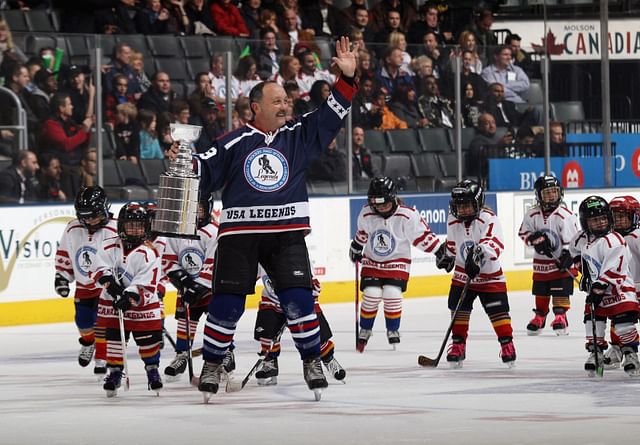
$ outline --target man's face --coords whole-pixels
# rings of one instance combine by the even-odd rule
[[[47,167],[44,168],[44,172],[45,176],[54,180],[59,181],[61,176],[61,166],[60,162],[57,158],[53,158]]]
[[[512,52],[514,55],[517,54],[521,47],[521,41],[519,40],[511,40],[510,44]]]
[[[468,52],[465,52],[462,59],[463,65],[467,69],[473,66],[474,62],[472,54]]]
[[[420,64],[420,72],[423,77],[428,75],[432,75],[433,73],[433,65],[432,60],[428,59]]]
[[[312,54],[308,54],[304,56],[303,63],[303,69],[305,72],[310,74],[314,72],[316,67],[314,58]]]
[[[424,44],[428,50],[432,52],[433,51],[437,48],[438,44],[435,34],[429,33],[424,36],[423,41]]]
[[[44,86],[47,93],[54,93],[58,91],[58,82],[55,76],[49,76],[46,81]]]
[[[393,50],[388,59],[388,63],[392,66],[396,67],[400,67],[402,64],[403,58],[403,54],[401,50],[397,49]]]
[[[508,66],[511,62],[512,58],[512,54],[510,49],[508,48],[504,48],[496,58],[496,65],[502,68],[504,68]]]
[[[284,19],[285,27],[287,31],[293,31],[297,29],[297,17],[295,11],[289,9],[284,11]]]
[[[564,141],[563,129],[559,126],[551,126],[550,129],[550,139],[552,143],[558,144],[562,144]]]
[[[438,86],[437,81],[434,77],[430,77],[425,80],[425,87],[430,96],[436,96],[438,92]]]
[[[352,136],[353,140],[353,144],[361,146],[364,144],[364,131],[363,129],[359,127],[355,127],[353,130]]]
[[[369,17],[368,11],[367,11],[363,9],[358,9],[355,14],[355,20],[356,24],[360,27],[364,27],[368,25]]]
[[[71,117],[73,112],[73,105],[71,100],[69,97],[65,97],[64,105],[60,108],[61,115],[67,117]]]
[[[159,73],[156,78],[154,82],[155,87],[163,94],[167,94],[170,92],[171,86],[170,80],[168,75],[165,73]]]
[[[214,58],[212,62],[211,69],[212,73],[216,75],[217,76],[219,76],[223,74],[223,66],[224,68],[223,62],[223,58],[220,56]]]
[[[209,93],[211,88],[211,84],[207,75],[201,75],[198,79],[198,87],[200,91],[206,94],[208,94]]]
[[[23,173],[27,177],[33,177],[39,168],[39,166],[35,154],[29,153],[23,160],[20,165]]]
[[[275,33],[271,32],[267,32],[264,36],[264,46],[269,50],[275,50],[276,46],[276,37]]]
[[[438,24],[438,12],[436,8],[429,8],[427,11],[425,16],[427,25],[432,28],[436,28]]]
[[[97,173],[97,156],[95,152],[91,152],[87,154],[86,158],[81,161],[81,165],[86,173],[91,176],[95,176]]]
[[[387,20],[389,28],[394,29],[394,30],[399,28],[401,23],[400,15],[399,12],[395,11],[391,11],[388,13]]]
[[[497,129],[495,119],[492,115],[487,114],[483,114],[479,119],[479,127],[482,132],[489,135],[495,135]]]
[[[29,85],[30,81],[28,70],[25,68],[21,68],[19,72],[15,77],[14,75],[14,80],[21,88],[25,88]]]
[[[130,47],[125,45],[117,52],[116,56],[117,60],[121,63],[125,65],[129,65],[131,59],[131,55],[132,51]]]
[[[262,100],[253,105],[256,119],[260,121],[263,129],[267,131],[273,131],[285,124],[288,104],[288,99],[284,88],[275,83],[270,83],[264,86]]]
[[[128,88],[128,82],[126,78],[122,77],[119,77],[116,84],[116,90],[119,96],[125,96],[127,92]]]
[[[497,85],[493,85],[490,90],[492,95],[498,103],[503,101],[504,99],[504,88],[502,85],[498,84]]]

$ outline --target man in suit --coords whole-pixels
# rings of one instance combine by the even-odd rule
[[[39,168],[39,166],[36,155],[31,150],[21,150],[18,154],[13,164],[0,173],[0,203],[10,203],[21,204],[28,202],[37,201],[38,185],[35,175]]]

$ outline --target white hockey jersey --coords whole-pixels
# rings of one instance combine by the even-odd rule
[[[503,236],[501,225],[495,213],[489,209],[483,208],[475,219],[469,222],[464,222],[449,214],[447,225],[447,248],[450,254],[455,257],[455,267],[452,282],[452,286],[464,286],[468,278],[465,269],[465,263],[468,251],[473,250],[477,246],[481,246],[484,255],[480,265],[480,274],[470,283],[470,289],[481,292],[489,292],[493,293],[506,292],[506,282],[499,258],[504,249]]]
[[[212,222],[197,230],[198,239],[167,238],[165,250],[162,259],[162,266],[165,275],[176,270],[184,270],[193,280],[211,290],[212,285],[214,261],[215,253],[217,246],[218,223]]]
[[[597,237],[590,236],[581,230],[570,243],[570,252],[573,257],[580,255],[582,259],[582,274],[589,273],[592,283],[598,281],[609,285],[607,294],[603,299],[597,313],[606,316],[610,316],[624,312],[638,310],[638,303],[634,284],[629,271],[630,252],[622,235],[612,231],[605,236]],[[587,265],[588,270],[584,270]]]
[[[631,256],[629,263],[630,276],[634,282],[636,292],[640,297],[640,229],[636,229],[624,237],[630,252]]]
[[[261,266],[259,266],[259,272],[263,285],[263,289],[261,293],[261,300],[259,304],[259,310],[272,310],[278,313],[283,313],[279,299],[274,289],[270,278]],[[319,281],[315,276],[311,278],[313,287],[312,292],[315,301],[314,306],[316,313],[321,312],[318,300],[319,294],[320,296],[321,286]]]
[[[411,247],[413,246],[427,253],[435,252],[441,243],[428,225],[415,209],[399,204],[394,214],[385,219],[373,211],[369,205],[365,205],[360,212],[357,221],[357,231],[354,239],[359,244],[364,246],[362,262],[362,276],[402,280],[408,281],[410,275],[411,255]]]
[[[76,282],[75,299],[82,299],[94,298],[100,295],[101,290],[90,276],[90,272],[95,271],[95,261],[98,251],[104,247],[105,239],[111,238],[117,235],[117,223],[115,219],[111,219],[106,226],[92,234],[75,218],[68,223],[64,231],[58,248],[56,252],[55,264],[56,272],[60,274],[70,282]]]
[[[550,241],[552,248],[552,253],[555,259],[545,256],[534,251],[533,264],[533,280],[538,281],[547,281],[571,277],[569,273],[558,269],[556,259],[560,257],[563,249],[567,249],[570,242],[579,230],[578,219],[563,203],[546,216],[538,206],[533,207],[526,212],[520,227],[518,235],[524,241],[526,245],[530,245],[527,241],[527,237],[533,233],[539,231],[546,234]]]
[[[113,276],[119,284],[123,286],[125,291],[136,293],[140,298],[140,302],[124,313],[124,318],[127,323],[127,328],[133,330],[151,330],[162,329],[161,310],[160,302],[156,289],[161,272],[161,259],[156,250],[151,243],[144,243],[127,253],[119,236],[105,240],[104,248],[96,256],[96,271],[92,274],[98,286],[102,286],[97,281],[103,276]],[[104,319],[107,327],[118,328],[118,317],[117,310],[112,307],[113,297],[103,288],[99,301],[98,315]]]

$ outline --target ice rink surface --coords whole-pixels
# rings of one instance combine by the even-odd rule
[[[196,388],[190,387],[186,378],[166,385],[159,398],[147,390],[144,369],[133,344],[129,344],[128,353],[132,387],[129,392],[120,391],[116,399],[107,399],[100,383],[92,376],[92,369],[77,366],[78,336],[72,323],[0,329],[0,444],[67,444],[215,444],[219,445],[270,444],[314,444],[331,445],[354,444],[564,444],[611,444],[621,440],[636,440],[640,431],[640,379],[631,379],[621,370],[606,371],[603,379],[588,378],[583,370],[585,353],[581,306],[584,296],[574,297],[574,310],[569,311],[570,336],[556,337],[549,327],[538,337],[527,337],[525,327],[532,314],[533,299],[527,291],[510,294],[517,360],[515,369],[508,369],[500,362],[498,342],[478,301],[475,306],[463,369],[450,370],[444,360],[436,370],[417,366],[417,355],[436,356],[449,320],[445,297],[405,300],[401,330],[402,340],[396,352],[387,344],[383,320],[380,314],[365,354],[354,352],[354,304],[332,304],[323,308],[333,329],[337,358],[347,371],[346,385],[332,379],[320,402],[316,402],[302,379],[302,365],[287,333],[284,337],[278,386],[258,387],[253,378],[240,393],[217,393],[206,406]],[[251,337],[256,311],[248,309],[241,321],[236,338],[236,379],[241,379],[256,361],[258,345]],[[163,351],[161,369],[175,356],[169,345]],[[170,316],[166,324],[174,334],[175,322]],[[203,362],[198,357],[194,363],[198,375]]]

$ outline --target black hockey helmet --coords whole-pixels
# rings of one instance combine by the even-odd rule
[[[211,222],[212,217],[213,203],[213,196],[210,194],[202,194],[199,199],[199,208],[198,213],[197,224],[198,228],[202,228]],[[202,219],[200,216],[200,209],[202,207],[203,215]]]
[[[613,229],[613,216],[609,205],[605,199],[599,196],[590,196],[583,200],[579,207],[579,218],[582,229],[586,232],[597,237],[606,235]],[[600,224],[600,220],[594,224],[592,220],[601,217],[605,218]]]
[[[119,236],[125,245],[125,249],[133,249],[147,240],[150,236],[150,220],[146,209],[143,204],[134,201],[126,204],[120,209],[117,226]]]
[[[640,226],[640,203],[632,196],[626,195],[613,198],[609,203],[613,219],[613,226],[614,230],[624,236],[627,235]],[[624,222],[625,226],[622,225]]]
[[[467,179],[460,182],[451,190],[451,198],[449,206],[451,214],[458,219],[464,221],[470,221],[476,218],[484,205],[485,199],[483,188],[474,180]],[[474,209],[474,213],[469,215],[460,216],[458,210],[458,205],[472,203]]]
[[[157,201],[153,200],[149,200],[142,203],[142,204],[146,211],[149,225],[150,233],[150,239],[156,237],[151,229],[157,210]]]
[[[397,200],[397,195],[396,186],[392,179],[388,177],[378,177],[371,180],[368,191],[368,203],[374,212],[385,218],[391,216],[396,210],[398,205]],[[388,203],[392,203],[393,205],[389,211],[383,212],[379,211],[378,206]]]
[[[107,225],[111,215],[109,214],[110,203],[104,189],[99,186],[89,186],[80,189],[75,199],[74,204],[76,215],[81,224],[86,228],[93,231],[98,229]],[[94,225],[89,225],[88,221],[97,217],[101,217],[100,222]]]
[[[541,209],[545,212],[550,212],[556,209],[562,201],[563,197],[563,189],[559,180],[552,175],[542,175],[534,183],[535,194],[537,202]],[[557,189],[557,198],[552,201],[545,200],[543,196],[543,190],[550,189],[553,188]]]

